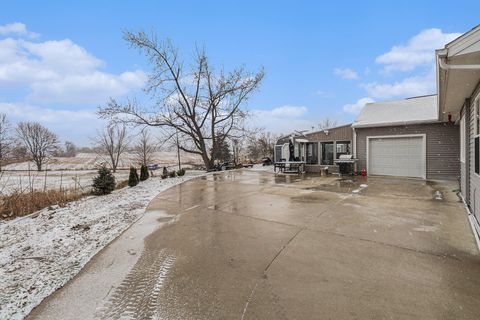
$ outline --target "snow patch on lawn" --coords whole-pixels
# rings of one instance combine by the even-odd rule
[[[141,183],[135,187],[118,190],[109,195],[97,197],[92,196],[70,203],[64,208],[56,207],[39,211],[37,217],[28,217],[0,223],[0,319],[22,319],[46,297],[62,286],[77,274],[92,257],[125,230],[143,214],[149,202],[162,191],[196,176],[184,176],[174,178],[162,179],[155,177]]]

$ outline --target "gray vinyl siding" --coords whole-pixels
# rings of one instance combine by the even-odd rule
[[[306,134],[307,139],[312,142],[335,141],[353,141],[353,130],[350,123],[347,125],[330,129],[328,131],[328,135],[323,131],[315,132]]]
[[[459,141],[459,126],[447,123],[432,123],[425,124],[398,126],[365,128],[356,128],[357,138],[357,170],[362,170],[362,168],[367,168],[366,157],[366,144],[368,136],[382,136],[414,134],[426,134],[426,173],[427,179],[446,179],[451,180],[458,179],[460,174],[460,169],[459,152],[460,148]]]
[[[468,143],[470,153],[469,156],[470,162],[469,166],[470,170],[469,177],[469,198],[467,204],[469,205],[470,209],[478,220],[480,220],[480,176],[475,173],[475,144],[474,121],[474,98],[478,93],[479,89],[478,87],[471,99],[468,99],[466,103],[469,115],[470,115],[469,124],[469,145]]]

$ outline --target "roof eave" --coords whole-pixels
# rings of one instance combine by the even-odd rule
[[[352,124],[352,127],[356,129],[365,128],[380,127],[384,127],[401,126],[408,125],[429,124],[442,122],[437,119],[431,119],[429,120],[408,121],[394,122],[373,123],[371,124]]]

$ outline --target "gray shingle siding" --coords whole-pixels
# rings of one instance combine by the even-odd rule
[[[366,141],[367,136],[382,136],[395,135],[418,134],[426,134],[426,161],[427,179],[458,179],[460,174],[460,169],[459,152],[460,148],[459,143],[459,127],[455,125],[447,123],[433,123],[427,124],[382,127],[362,128],[356,129],[357,137],[357,170],[359,171],[366,167]]]

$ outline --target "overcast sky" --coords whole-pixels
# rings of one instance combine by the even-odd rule
[[[186,60],[191,59],[195,46],[204,46],[212,63],[227,70],[243,64],[252,71],[265,67],[266,77],[260,91],[249,102],[247,107],[257,117],[256,124],[278,133],[312,128],[324,117],[334,118],[340,123],[352,122],[365,103],[435,93],[434,51],[480,23],[480,1],[457,1],[454,6],[445,1],[394,1],[341,1],[342,5],[321,3],[317,1],[251,1],[87,1],[77,1],[76,5],[65,1],[10,1],[2,3],[0,19],[0,112],[6,112],[12,122],[35,120],[43,123],[59,134],[63,140],[71,140],[81,145],[87,145],[97,129],[103,125],[94,112],[111,97],[119,99],[140,96],[150,67],[137,51],[128,48],[122,37],[122,30],[155,30],[160,37],[172,38]]]

